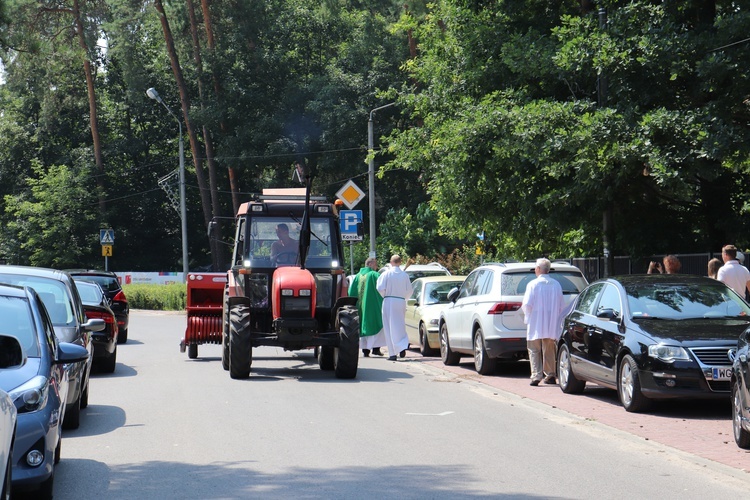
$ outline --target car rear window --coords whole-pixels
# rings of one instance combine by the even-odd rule
[[[99,289],[95,284],[91,283],[86,283],[76,282],[79,294],[83,303],[88,304],[93,304],[97,305],[101,303],[102,299],[101,293]]]
[[[96,283],[106,292],[114,292],[120,290],[120,285],[118,279],[115,277],[96,275],[75,275],[83,278],[88,281],[92,281]]]
[[[501,291],[502,295],[516,295],[521,296],[525,294],[526,288],[529,283],[537,277],[533,271],[523,271],[521,272],[508,272],[502,273],[502,282]],[[564,294],[577,294],[581,292],[587,284],[583,276],[580,272],[570,271],[553,271],[549,272],[549,277],[559,282],[562,288]]]

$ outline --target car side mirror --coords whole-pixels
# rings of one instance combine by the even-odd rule
[[[16,337],[5,335],[0,335],[0,369],[10,369],[22,367],[26,362],[26,354],[20,343]]]
[[[597,314],[597,318],[604,319],[611,321],[619,320],[619,314],[614,310],[610,308],[600,309]]]
[[[411,298],[407,300],[407,305],[412,306],[418,307],[419,305],[419,301],[416,299]]]
[[[90,319],[81,326],[86,330],[92,332],[96,332],[103,331],[106,326],[104,320],[96,318],[94,319]]]
[[[58,345],[57,356],[55,363],[60,364],[71,364],[87,360],[89,356],[89,351],[82,346],[75,344],[62,342]]]
[[[452,289],[451,289],[447,296],[448,301],[453,302],[455,302],[458,297],[459,293],[459,288],[457,287]]]

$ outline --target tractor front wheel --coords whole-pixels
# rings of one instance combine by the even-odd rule
[[[344,306],[338,311],[336,323],[339,331],[339,346],[334,349],[334,368],[336,378],[343,379],[352,379],[356,377],[358,365],[359,353],[359,342],[360,320],[358,310],[352,306]]]
[[[248,306],[243,304],[233,306],[230,310],[229,367],[230,377],[233,379],[245,379],[249,377],[252,360],[252,348],[250,330],[250,310]]]

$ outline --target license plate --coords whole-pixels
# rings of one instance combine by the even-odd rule
[[[712,379],[716,381],[728,381],[731,379],[732,369],[731,367],[714,367],[712,370]]]

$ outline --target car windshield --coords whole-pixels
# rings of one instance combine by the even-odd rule
[[[750,306],[739,298],[724,284],[718,283],[674,284],[651,283],[647,284],[635,284],[625,287],[628,298],[628,303],[632,318],[688,319],[701,318],[722,318],[745,317],[750,314]]]
[[[18,297],[0,296],[0,334],[12,336],[17,339],[26,353],[27,357],[39,357],[40,355],[38,335],[36,334],[29,304],[27,299]]]
[[[451,289],[461,286],[462,280],[456,281],[449,281],[433,282],[425,284],[424,305],[448,303],[447,296]]]
[[[43,303],[54,326],[68,326],[74,324],[74,318],[73,309],[64,284],[58,280],[41,277],[16,274],[0,274],[0,282],[21,286],[28,286],[36,291]]]
[[[531,271],[513,272],[506,272],[502,274],[502,289],[501,293],[504,295],[512,295],[523,296],[529,283],[537,277],[532,269]],[[574,271],[557,271],[553,270],[547,275],[551,278],[554,279],[560,283],[564,294],[578,294],[585,288],[587,284],[582,274]]]

